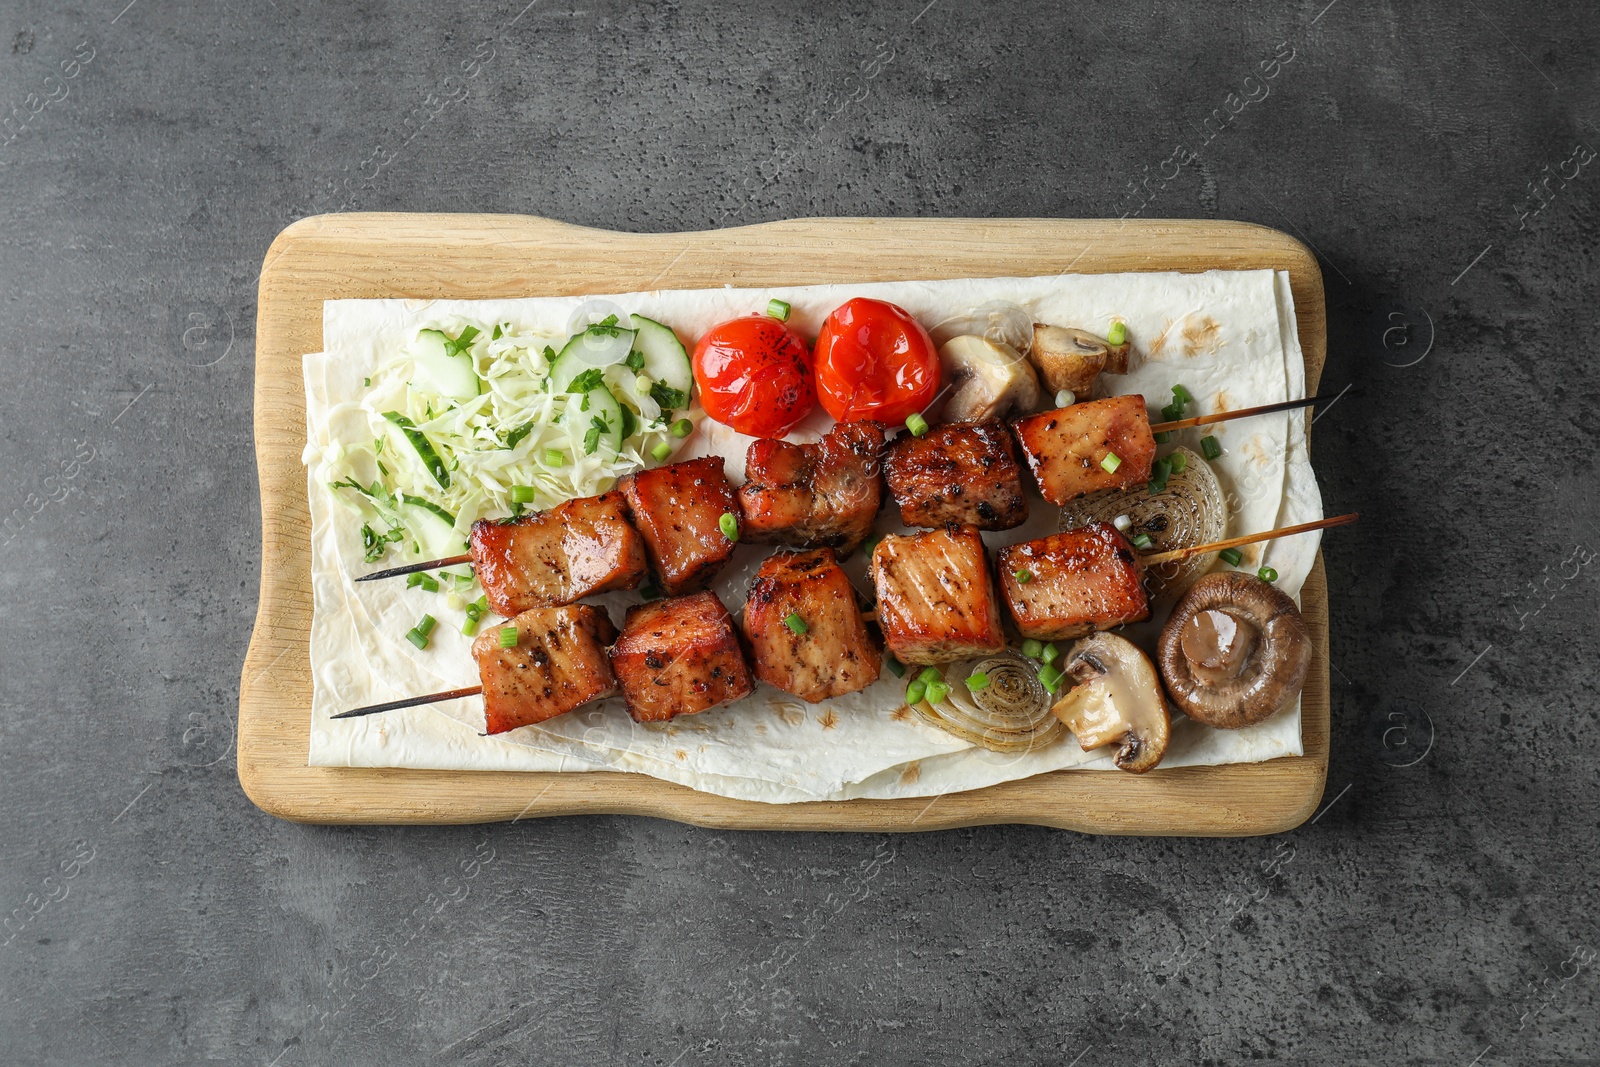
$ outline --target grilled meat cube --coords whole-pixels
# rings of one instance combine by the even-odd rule
[[[610,492],[600,496],[574,499],[549,510],[507,522],[480,520],[472,525],[470,547],[475,569],[493,611],[509,618],[534,607],[561,606],[597,593],[637,588],[646,572],[645,544],[627,520],[626,504],[621,494]]]
[[[796,445],[772,439],[758,439],[749,446],[746,459],[746,482],[738,491],[744,534],[751,542],[787,544],[799,547],[831,547],[849,554],[870,534],[883,496],[879,456],[884,440],[884,426],[874,421],[838,423],[816,444]]]
[[[887,535],[874,550],[871,568],[878,601],[878,618],[888,649],[904,664],[939,664],[979,654],[998,652],[1005,648],[997,598],[979,531],[974,526],[953,526],[909,536]]]
[[[733,489],[724,475],[724,459],[719,456],[710,456],[646,470],[624,477],[617,487],[625,496],[663,592],[673,596],[704,588],[732,555],[736,544],[721,531],[721,516],[738,513]]]
[[[532,609],[478,635],[470,650],[479,667],[488,734],[495,734],[544,721],[573,710],[585,703],[615,694],[618,686],[605,650],[617,633],[605,611],[587,604]],[[502,647],[501,630],[514,626],[520,639],[515,647]]]
[[[1003,595],[1022,635],[1040,640],[1063,640],[1145,619],[1149,614],[1149,601],[1142,583],[1143,569],[1130,543],[1109,523],[1096,523],[1065,532],[1002,549],[998,559]],[[1028,574],[1027,582],[1017,580],[1019,571]]]
[[[747,696],[754,688],[730,615],[714,593],[707,591],[638,605],[628,611],[622,631],[611,651],[611,664],[622,689],[629,714],[638,722],[666,721],[680,714],[693,714]]]
[[[1096,490],[1124,489],[1148,483],[1156,449],[1143,396],[1134,394],[1077,404],[1018,420],[1013,427],[1044,498],[1057,506]]]
[[[852,584],[830,549],[801,552],[778,552],[766,560],[752,582],[741,625],[758,679],[811,703],[865,689],[879,677],[882,656],[868,634]]]
[[[1011,433],[999,419],[975,423],[953,423],[936,427],[924,436],[903,435],[888,447],[885,464],[887,483],[906,526],[939,527],[954,523],[972,524],[983,530],[1008,530],[1024,523],[1029,511],[1023,492],[1022,478]]]

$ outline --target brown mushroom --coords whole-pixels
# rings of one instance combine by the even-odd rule
[[[960,335],[944,343],[938,351],[950,396],[942,408],[942,420],[949,422],[979,422],[1004,416],[1015,409],[1025,414],[1033,412],[1039,405],[1038,381],[1028,361],[1011,345],[975,335]]]
[[[1082,639],[1072,647],[1062,671],[1074,685],[1054,706],[1051,711],[1073,732],[1085,752],[1106,745],[1118,745],[1113,761],[1119,769],[1141,774],[1157,766],[1165,754],[1170,734],[1170,720],[1154,665],[1138,647],[1118,635],[1102,632]]]
[[[1084,330],[1036,323],[1029,358],[1038,369],[1049,393],[1053,395],[1065,390],[1085,399],[1089,397],[1097,375],[1106,368],[1110,350],[1106,341]]]
[[[1173,700],[1190,717],[1207,726],[1232,729],[1255,724],[1272,716],[1300,691],[1311,659],[1311,640],[1295,602],[1270,583],[1250,574],[1235,571],[1209,574],[1198,580],[1179,602],[1163,628],[1157,649],[1163,679]]]

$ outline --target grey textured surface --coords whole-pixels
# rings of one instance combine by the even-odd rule
[[[1596,432],[1596,188],[1584,145],[1600,145],[1600,17],[1592,3],[1218,3],[838,5],[540,3],[424,7],[31,2],[0,9],[0,400],[0,738],[0,1062],[60,1064],[715,1063],[1600,1063],[1597,897]],[[1324,814],[1279,840],[1117,840],[1005,827],[889,838],[714,833],[646,819],[599,818],[460,829],[310,829],[264,817],[240,794],[230,757],[238,673],[255,611],[259,524],[250,431],[256,271],[272,235],[301,213],[346,209],[520,211],[618,229],[687,229],[804,215],[1160,216],[1252,219],[1300,235],[1322,255],[1332,325],[1326,387],[1366,386],[1317,422],[1315,459],[1331,510],[1362,510],[1363,523],[1330,537],[1335,745]]]

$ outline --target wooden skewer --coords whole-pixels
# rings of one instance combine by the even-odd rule
[[[383,570],[358,577],[354,581],[369,581],[389,578],[417,572],[473,562],[471,554],[467,553],[456,556],[421,562]]]
[[[375,714],[392,710],[478,695],[483,692],[482,685],[403,699],[349,710],[331,716],[332,719],[342,719]]]
[[[1182,560],[1198,554],[1213,552],[1306,532],[1351,524],[1359,519],[1359,513],[1350,513],[1279,529],[1232,538],[1208,544],[1157,553],[1142,557],[1142,562],[1147,566]]]
[[[1193,417],[1151,425],[1152,434],[1212,424],[1233,419],[1294,409],[1324,403],[1330,403],[1344,393],[1331,396],[1323,395]]]

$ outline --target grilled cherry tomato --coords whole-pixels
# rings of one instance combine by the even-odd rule
[[[693,370],[707,414],[744,435],[780,438],[811,411],[816,401],[810,353],[803,339],[783,322],[769,316],[752,315],[719,324],[700,339],[693,355]]]
[[[854,298],[834,310],[823,325],[815,347],[817,390],[824,409],[838,422],[875,419],[892,426],[903,423],[909,415],[923,410],[935,399],[940,383],[940,360],[928,332],[912,316],[898,306],[869,298]]]

